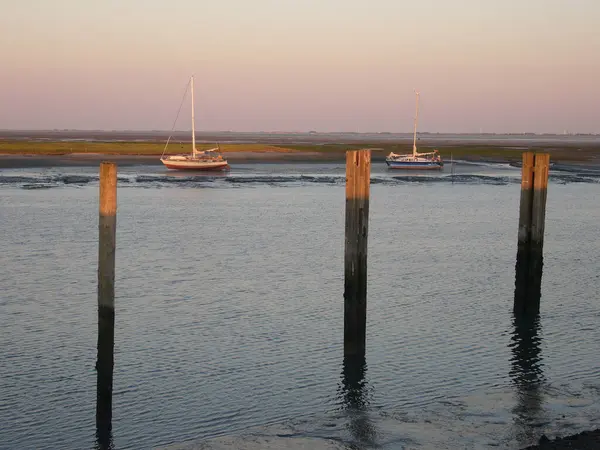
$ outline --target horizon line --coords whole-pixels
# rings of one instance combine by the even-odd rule
[[[237,134],[310,134],[314,135],[325,134],[349,134],[362,135],[375,134],[398,135],[413,135],[413,131],[336,131],[296,130],[268,130],[253,131],[219,130],[196,130],[196,134],[222,133]],[[191,132],[191,128],[187,129],[172,130],[142,129],[103,129],[61,128],[14,128],[6,129],[0,128],[0,132],[93,132],[116,133],[178,133]],[[469,132],[465,131],[455,132],[423,131],[416,132],[419,134],[468,135],[546,135],[554,136],[600,135],[600,132],[570,132],[566,131],[562,133],[552,132],[515,131],[501,132]]]

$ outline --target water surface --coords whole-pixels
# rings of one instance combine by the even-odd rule
[[[156,166],[123,168],[119,173],[117,249],[115,359],[112,442],[117,449],[164,447],[247,448],[477,448],[492,444],[508,449],[528,445],[544,434],[569,434],[598,424],[600,419],[598,265],[598,177],[595,172],[559,171],[552,173],[548,196],[544,269],[540,317],[514,318],[512,312],[520,172],[507,165],[460,164],[453,178],[447,169],[441,174],[392,173],[373,165],[370,211],[367,346],[366,360],[343,360],[343,296],[344,164],[248,164],[234,167],[230,174],[203,176],[168,173]],[[97,221],[97,168],[50,168],[0,171],[0,220],[3,232],[0,280],[0,448],[89,448],[96,445],[95,404]]]

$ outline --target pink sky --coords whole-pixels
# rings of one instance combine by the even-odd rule
[[[422,0],[413,4],[398,0],[221,0],[217,2],[138,0],[92,2],[79,0],[15,0],[3,5],[0,20],[0,129],[74,128],[79,129],[170,129],[189,75],[196,74],[196,127],[201,130],[270,131],[274,130],[361,131],[410,132],[414,110],[414,87],[421,92],[420,130],[436,132],[580,132],[600,132],[600,1],[594,0]],[[176,128],[189,129],[188,104]]]

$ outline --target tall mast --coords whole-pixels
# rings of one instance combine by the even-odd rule
[[[192,153],[193,157],[197,157],[196,156],[195,135],[195,129],[194,108],[194,78],[192,74],[190,82],[191,84],[191,109],[192,131]]]
[[[416,115],[414,121],[414,127],[413,148],[413,157],[416,157],[417,153],[416,140],[417,127],[418,121],[419,101],[419,92],[415,90],[416,96]]]

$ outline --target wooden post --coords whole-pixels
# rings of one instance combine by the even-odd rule
[[[520,209],[519,218],[518,241],[518,246],[529,245],[530,238],[531,234],[532,204],[533,199],[532,194],[534,179],[534,152],[525,152],[522,156],[522,179],[521,186]]]
[[[545,222],[545,216],[549,170],[549,165],[550,161],[549,154],[535,154],[534,177],[533,193],[532,200],[531,227],[531,244],[535,247],[543,248]]]
[[[102,447],[109,448],[104,445],[110,437],[112,413],[112,400],[114,353],[114,288],[115,266],[117,191],[117,167],[115,163],[109,162],[101,162],[100,167],[99,231],[98,276],[98,333],[96,369],[97,373],[97,399],[96,420],[98,440]]]
[[[346,206],[345,229],[345,272],[344,295],[344,355],[350,355],[365,354],[367,286],[367,247],[369,204],[371,150],[356,150],[346,152]]]
[[[543,267],[543,246],[545,222],[545,207],[546,203],[549,169],[549,154],[535,154],[528,152],[523,154],[522,184],[520,208],[517,259],[516,266],[514,312],[538,312],[541,294],[541,282]]]

